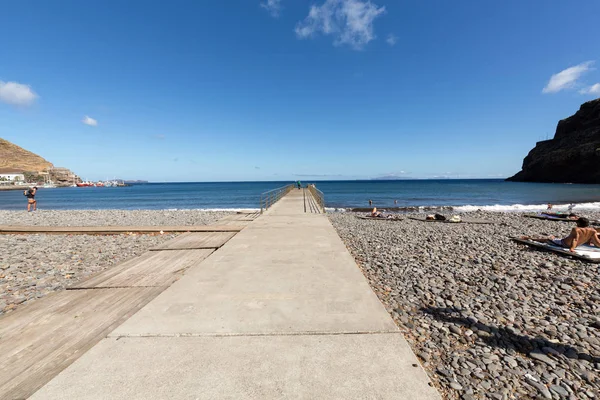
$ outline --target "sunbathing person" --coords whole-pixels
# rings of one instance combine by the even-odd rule
[[[586,218],[582,217],[577,220],[577,226],[573,228],[569,235],[561,240],[553,236],[543,238],[521,237],[525,240],[531,240],[543,243],[549,243],[561,246],[567,248],[573,253],[577,247],[583,245],[592,245],[600,248],[600,233],[594,228],[590,227],[590,221]]]
[[[376,206],[368,216],[373,217],[381,217],[383,216],[381,212],[377,211],[377,210]]]
[[[568,213],[570,214],[564,213],[544,212],[543,212],[540,214],[547,216],[560,218],[564,218],[574,220],[574,221],[579,219],[580,217],[577,215],[573,213]]]
[[[372,211],[371,213],[367,214],[367,217],[375,218],[390,219],[397,219],[397,216],[391,215],[386,215],[381,212],[377,211],[377,210],[376,206]]]

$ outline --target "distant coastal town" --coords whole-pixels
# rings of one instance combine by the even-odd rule
[[[43,158],[8,141],[0,138],[0,190],[11,190],[22,189],[28,187],[48,188],[69,187],[123,187],[128,186],[133,183],[148,183],[145,181],[120,179],[116,178],[96,181],[85,180],[69,169],[62,167],[56,167],[51,163]]]

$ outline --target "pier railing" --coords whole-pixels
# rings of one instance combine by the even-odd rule
[[[309,184],[307,187],[310,192],[318,205],[321,209],[322,212],[326,211],[325,210],[324,194],[318,189],[316,187],[314,184]]]
[[[293,189],[296,187],[293,183],[285,186],[268,191],[261,194],[260,199],[260,203],[261,213],[265,211]]]

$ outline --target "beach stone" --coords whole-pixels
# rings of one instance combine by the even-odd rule
[[[569,395],[568,391],[561,386],[557,385],[553,385],[549,387],[549,389],[550,391],[556,393],[560,396],[564,398],[569,396]]]
[[[547,364],[553,367],[555,366],[555,362],[547,356],[545,354],[537,352],[531,352],[528,356],[532,358]]]
[[[460,328],[454,325],[450,325],[449,328],[452,333],[459,334],[460,336],[461,332]]]

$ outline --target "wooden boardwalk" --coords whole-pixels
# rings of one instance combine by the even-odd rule
[[[0,320],[0,398],[4,400],[21,399],[27,398],[42,386],[160,293],[165,287],[155,288],[100,289],[96,290],[66,291],[51,294],[16,311],[3,316]]]
[[[223,245],[236,234],[232,232],[206,232],[196,233],[189,232],[191,233],[185,233],[167,242],[161,244],[150,249],[151,251],[170,250],[180,250],[203,249],[217,249]]]
[[[140,256],[103,271],[91,277],[68,288],[68,290],[91,288],[149,287],[168,286],[177,280],[189,268],[198,264],[212,253],[215,249],[201,249],[182,252],[172,251],[161,251],[147,252]]]
[[[29,233],[44,234],[112,234],[135,233],[160,233],[161,231],[165,233],[202,232],[239,232],[246,226],[242,224],[229,224],[232,220],[224,220],[228,224],[189,226],[81,226],[77,227],[73,226],[36,226],[14,225],[0,225],[0,234],[25,234]]]
[[[259,215],[255,211],[228,216],[213,226],[130,226],[62,227],[34,226],[0,226],[0,234],[106,234],[176,232],[186,232],[148,252],[98,273],[60,292],[50,294],[0,318],[0,399],[22,399],[27,398],[73,362],[141,308],[180,278],[187,269],[197,266]]]

